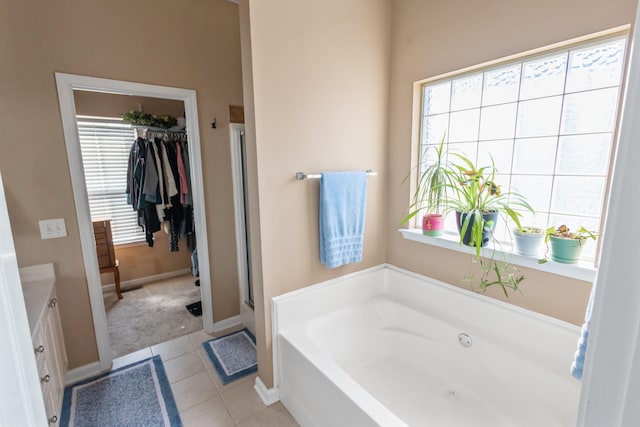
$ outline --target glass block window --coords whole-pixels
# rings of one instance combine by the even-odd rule
[[[609,166],[613,156],[613,142],[626,47],[626,37],[620,36],[527,58],[518,62],[505,63],[447,79],[428,82],[422,87],[421,150],[421,165],[429,164],[427,147],[436,145],[445,137],[448,153],[458,152],[475,161],[479,167],[490,165],[492,156],[498,173],[497,184],[523,193],[536,211],[535,215],[525,214],[523,223],[543,228],[564,224],[573,230],[581,226],[594,230],[601,228],[609,175]],[[502,224],[495,234],[499,240],[510,241],[508,235],[511,224]],[[596,253],[596,245],[588,244],[583,251],[583,259],[593,261]],[[447,217],[447,231],[457,234],[454,214]]]

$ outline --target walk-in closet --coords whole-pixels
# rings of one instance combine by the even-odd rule
[[[111,349],[114,357],[122,356],[153,345],[203,329],[199,280],[197,237],[195,232],[189,147],[189,137],[186,131],[183,101],[79,91],[74,91],[76,115],[90,213],[93,226]]]

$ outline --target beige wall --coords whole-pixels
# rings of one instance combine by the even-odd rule
[[[389,165],[388,185],[389,209],[387,227],[387,260],[392,264],[454,284],[459,283],[461,271],[468,271],[470,256],[463,254],[403,240],[397,229],[402,215],[409,203],[410,191],[408,184],[403,185],[402,180],[411,167],[412,115],[412,84],[416,81],[502,57],[625,24],[632,23],[635,15],[636,0],[609,1],[605,0],[573,0],[563,1],[547,0],[528,2],[504,0],[428,2],[420,0],[393,0],[390,114],[390,127],[388,151]],[[522,268],[527,279],[522,284],[522,294],[511,296],[509,302],[577,324],[582,323],[590,288],[588,283]],[[488,294],[503,299],[495,288]]]
[[[180,250],[172,253],[169,249],[169,243],[167,235],[162,231],[154,234],[155,239],[154,247],[149,247],[146,243],[121,245],[115,247],[115,253],[120,265],[119,269],[120,273],[121,281],[127,281],[161,274],[174,272],[191,268],[191,252],[186,250],[186,243],[183,239],[179,243]],[[113,283],[113,276],[108,274],[102,276],[102,284]]]
[[[386,197],[385,193],[388,77],[389,20],[390,7],[387,0],[313,1],[285,0],[268,2],[252,0],[242,16],[250,15],[250,28],[244,28],[243,48],[250,36],[251,61],[254,109],[255,135],[249,142],[255,144],[259,205],[259,220],[261,232],[262,281],[256,284],[256,317],[259,376],[269,387],[272,382],[270,299],[274,296],[321,281],[381,263],[385,260]],[[380,176],[369,179],[363,263],[330,269],[319,263],[318,220],[318,181],[296,181],[294,177],[296,171],[314,172],[348,170],[363,170],[370,168],[379,171]]]
[[[155,0],[95,2],[64,0],[53,2],[27,1],[2,1],[0,19],[0,94],[0,119],[3,125],[3,137],[0,143],[0,163],[20,266],[51,262],[55,262],[62,319],[70,369],[98,360],[65,146],[55,85],[54,71],[152,84],[195,89],[197,93],[203,160],[204,186],[210,254],[214,318],[219,320],[238,314],[239,308],[233,219],[228,122],[228,104],[242,105],[242,92],[238,6],[226,0],[186,1]],[[40,240],[38,219],[65,218],[69,237],[53,240]],[[217,117],[218,129],[210,129],[209,122]]]
[[[256,280],[256,316],[260,378],[269,386],[271,382],[270,297],[383,261],[454,284],[469,267],[469,255],[403,240],[397,228],[410,199],[410,185],[401,183],[412,164],[412,139],[413,83],[424,78],[632,22],[637,0],[609,2],[604,0],[519,2],[505,0],[434,2],[415,0],[320,2],[284,0],[268,3],[251,0],[241,1],[243,67],[248,139],[250,146],[252,183],[259,188],[252,191],[252,227],[262,231],[252,239]],[[293,182],[293,172],[376,167],[383,173],[370,181],[365,263],[329,271],[317,262],[317,182]],[[580,325],[591,284],[524,268],[525,280],[521,294],[513,294],[508,302]],[[387,34],[390,38],[390,76],[386,82]],[[502,298],[498,289],[491,289],[487,295]],[[383,144],[387,154],[378,152]]]
[[[78,90],[74,92],[74,98],[76,110],[76,114],[81,115],[104,117],[121,117],[121,114],[134,110],[156,115],[167,114],[176,117],[184,117],[184,102],[175,100],[114,94],[84,91]]]

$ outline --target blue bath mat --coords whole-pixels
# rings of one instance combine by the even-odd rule
[[[257,371],[257,362],[255,342],[255,338],[247,328],[242,330],[222,337],[213,339],[203,343],[205,350],[214,366],[222,384],[226,384],[237,379]]]
[[[61,427],[80,427],[89,426],[112,427],[128,426],[145,427],[150,426],[183,427],[160,356],[154,357],[125,366],[94,378],[65,387],[62,411],[60,422]]]

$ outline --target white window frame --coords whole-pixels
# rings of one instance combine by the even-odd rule
[[[414,100],[412,154],[412,164],[419,164],[422,149],[423,93],[423,86],[441,81],[450,80],[503,67],[512,64],[542,57],[556,53],[589,46],[609,39],[626,38],[625,53],[629,51],[628,42],[628,25],[612,29],[525,52],[419,81],[414,83]],[[503,242],[496,248],[489,248],[501,254],[513,264],[553,273],[586,281],[593,281],[597,270],[593,261],[586,262],[582,261],[576,265],[568,265],[551,262],[540,264],[535,259],[521,256],[515,254],[509,242]],[[399,229],[405,239],[467,253],[469,248],[460,245],[457,233],[452,233],[437,237],[423,236],[420,229],[416,228]],[[605,180],[605,189],[602,212],[599,227],[603,227],[606,215],[604,211],[608,194],[611,178],[611,165],[616,148],[616,142],[619,123],[619,113],[628,58],[625,54],[614,122],[610,158],[610,162]],[[413,171],[414,175],[411,180],[413,193],[417,180],[417,172]]]

